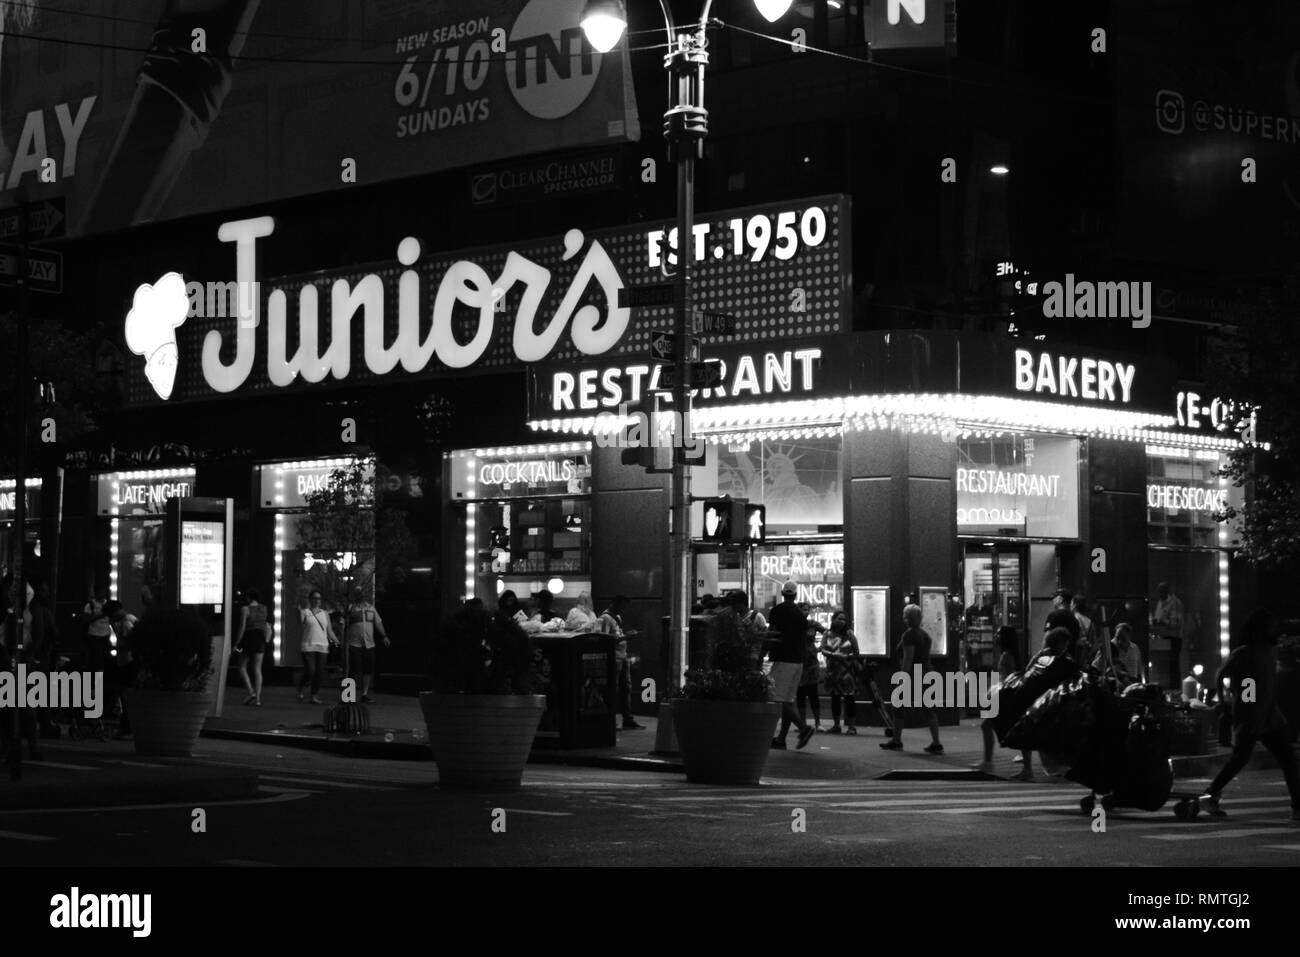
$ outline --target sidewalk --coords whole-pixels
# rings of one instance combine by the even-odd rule
[[[328,705],[299,704],[292,688],[271,687],[264,689],[262,708],[243,706],[239,689],[228,689],[223,717],[209,719],[202,732],[206,736],[318,749],[360,758],[427,761],[432,757],[417,698],[378,694],[369,708],[372,730],[364,735],[325,735],[323,721]],[[764,774],[769,778],[831,781],[876,778],[905,780],[990,779],[970,767],[982,758],[982,741],[978,719],[968,719],[958,726],[941,727],[942,755],[928,755],[922,749],[930,742],[927,729],[907,729],[902,751],[882,751],[883,729],[863,726],[857,736],[820,733],[801,751],[795,748],[797,736],[792,730],[787,751],[772,750]],[[684,773],[679,755],[654,755],[657,721],[653,717],[637,716],[646,730],[618,732],[614,747],[570,750],[533,750],[529,763]],[[1221,747],[1213,754],[1173,758],[1176,778],[1205,777],[1216,772],[1230,752]],[[1013,751],[995,749],[995,778],[1010,778],[1021,770]],[[1250,769],[1275,769],[1273,758],[1261,747],[1256,750]],[[322,701],[336,701],[336,692],[326,690]]]

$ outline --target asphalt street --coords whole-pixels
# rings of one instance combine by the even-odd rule
[[[817,782],[769,778],[757,789],[689,785],[681,775],[532,765],[516,792],[466,794],[439,790],[433,763],[361,760],[314,752],[204,738],[191,765],[256,771],[259,786],[255,798],[206,804],[206,832],[193,830],[195,803],[0,811],[0,855],[9,866],[288,865],[322,866],[537,865],[914,865],[1293,866],[1300,863],[1300,823],[1289,822],[1286,790],[1277,771],[1247,771],[1224,797],[1228,818],[1178,821],[1168,805],[1160,812],[1113,811],[1106,815],[1104,833],[1078,806],[1084,790],[1067,782],[864,780]],[[127,743],[76,745],[59,742],[48,748],[46,761],[28,774],[70,779],[158,764],[137,758]],[[1179,781],[1178,788],[1197,789],[1206,780]]]

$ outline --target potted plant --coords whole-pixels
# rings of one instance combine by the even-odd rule
[[[213,666],[213,638],[207,626],[192,612],[158,608],[146,614],[128,635],[132,686],[123,690],[124,703],[131,721],[136,753],[141,755],[190,756],[211,703],[209,689]]]
[[[673,722],[688,780],[700,783],[753,785],[759,782],[781,712],[780,704],[769,700],[770,680],[761,669],[762,634],[740,619],[735,608],[729,606],[712,617],[709,625],[707,667],[687,671],[683,686],[670,696]]]
[[[530,640],[513,618],[518,603],[512,592],[504,592],[497,612],[490,616],[477,598],[467,601],[441,629],[434,646],[432,666],[433,690],[419,695],[442,788],[512,788],[520,785],[524,768],[546,706],[546,696],[533,693],[533,658]]]

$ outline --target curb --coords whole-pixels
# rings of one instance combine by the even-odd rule
[[[360,736],[352,737],[328,736],[321,734],[305,734],[283,731],[246,731],[230,729],[205,729],[201,733],[201,737],[278,745],[326,752],[354,758],[417,761],[432,761],[432,753],[429,745],[407,742],[388,742]]]
[[[30,770],[23,781],[0,783],[0,811],[15,811],[84,808],[89,809],[145,804],[190,803],[220,802],[259,797],[259,778],[256,772],[176,765],[161,773],[146,773],[133,769],[127,774],[113,775],[109,778],[93,774],[93,780],[71,782],[65,778],[51,781],[32,781]]]

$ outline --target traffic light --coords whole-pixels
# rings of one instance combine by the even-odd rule
[[[744,523],[744,502],[727,498],[718,499],[705,499],[704,504],[702,538],[706,542],[725,543],[737,542]]]
[[[766,507],[762,505],[746,504],[744,508],[744,524],[741,530],[741,539],[748,544],[761,544],[765,541],[766,521]]]

